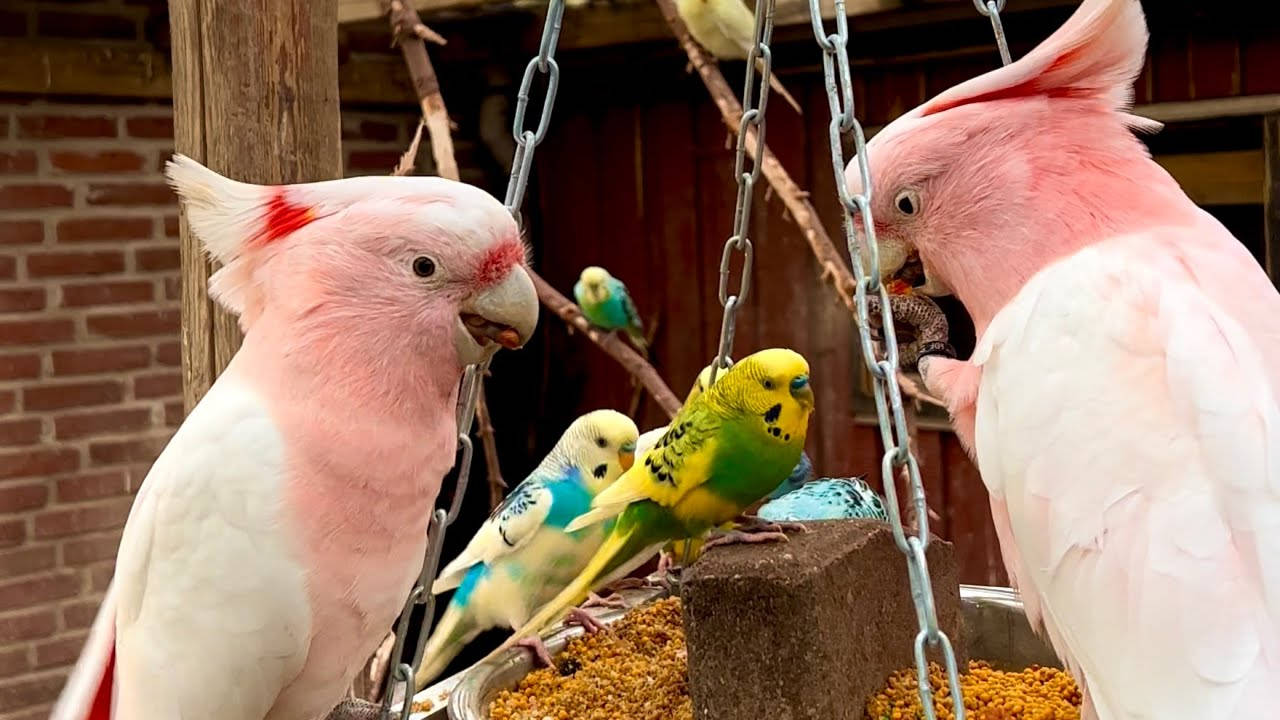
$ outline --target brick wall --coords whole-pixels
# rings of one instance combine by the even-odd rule
[[[34,102],[0,105],[0,720],[42,719],[78,653],[112,569],[115,550],[134,493],[182,415],[180,365],[176,205],[160,171],[173,146],[170,108],[162,105],[76,105]],[[343,120],[347,168],[351,174],[388,172],[408,140],[408,114],[347,113]]]

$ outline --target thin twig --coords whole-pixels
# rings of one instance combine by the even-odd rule
[[[450,133],[450,123],[437,76],[423,41],[425,36],[436,35],[425,26],[412,6],[400,0],[380,0],[381,6],[391,25],[394,41],[400,48],[408,69],[429,135],[438,176],[456,180],[460,178]]]
[[[475,414],[475,418],[479,428],[486,463],[491,510],[497,507],[502,501],[508,486],[502,477],[491,418],[482,386],[478,395]]]
[[[658,374],[655,369],[634,350],[618,337],[617,333],[603,331],[593,326],[582,314],[578,306],[569,300],[533,271],[529,271],[540,301],[574,329],[580,331],[614,359],[643,384],[655,401],[673,419],[682,404]]]
[[[640,420],[638,414],[643,396],[644,386],[640,385],[633,376],[634,391],[628,406],[628,416],[638,421]],[[654,340],[657,333],[659,319],[659,315],[654,315],[650,320],[647,326],[648,328],[645,339],[646,348],[652,349]]]
[[[808,200],[809,194],[794,181],[766,144],[763,149],[763,158],[756,157],[756,128],[749,126],[746,149],[754,161],[760,164],[761,171],[784,204],[791,219],[798,226],[818,263],[822,280],[828,282],[846,308],[856,316],[856,281],[833,242],[819,221],[817,211]],[[721,73],[717,64],[692,37],[676,9],[675,0],[656,0],[663,17],[688,56],[692,67],[698,72],[730,132],[735,135],[739,130],[742,113],[741,104]],[[938,404],[934,398],[919,393],[919,388],[899,370],[898,378],[905,394]]]

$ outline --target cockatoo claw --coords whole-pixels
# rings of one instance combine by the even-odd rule
[[[381,704],[357,698],[346,698],[327,715],[325,720],[379,720],[381,713]]]

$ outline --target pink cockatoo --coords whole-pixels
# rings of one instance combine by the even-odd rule
[[[78,663],[54,711],[52,720],[311,720],[332,709],[394,621],[422,566],[428,519],[444,476],[455,461],[457,391],[463,367],[528,340],[537,322],[537,303],[517,225],[500,203],[479,189],[439,178],[372,177],[273,187],[237,183],[179,155],[167,166],[169,179],[183,201],[191,229],[224,266],[211,278],[210,293],[241,318],[244,344],[158,457],[135,500],[119,548],[115,574]]]
[[[867,145],[874,192],[872,206],[885,280],[924,270],[917,290],[927,295],[955,294],[972,316],[979,340],[967,362],[932,354],[920,362],[929,389],[944,398],[990,492],[992,513],[1006,565],[1025,602],[1026,610],[1086,690],[1085,716],[1106,720],[1275,717],[1280,696],[1280,296],[1245,247],[1211,216],[1197,207],[1147,152],[1132,131],[1157,129],[1159,124],[1128,114],[1132,83],[1143,65],[1147,34],[1139,0],[1086,0],[1060,30],[1020,61],[955,86],[887,126]],[[845,171],[853,192],[862,188],[855,160]]]

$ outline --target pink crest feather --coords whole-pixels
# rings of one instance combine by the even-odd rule
[[[265,204],[264,227],[262,231],[255,239],[258,243],[265,244],[284,237],[306,225],[316,218],[312,208],[290,202],[286,196],[287,188],[281,185],[269,188],[269,196]]]
[[[509,239],[495,244],[487,249],[483,255],[476,272],[476,283],[481,287],[487,287],[496,283],[506,277],[513,267],[526,262],[526,248],[518,239]]]

